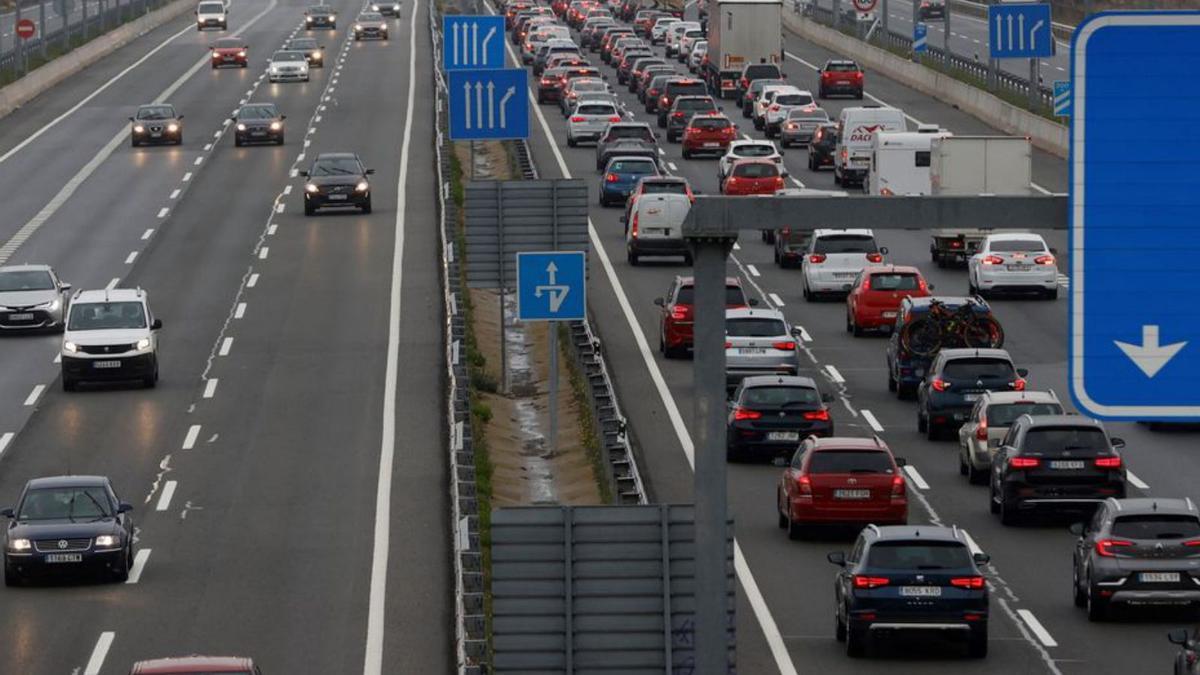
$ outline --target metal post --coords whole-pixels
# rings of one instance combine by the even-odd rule
[[[945,55],[944,62],[946,66],[950,66],[953,53],[951,43],[952,34],[951,25],[951,8],[952,2],[947,1],[944,5],[944,46],[943,44]]]
[[[558,416],[557,404],[558,390],[558,322],[552,321],[545,323],[549,332],[548,338],[549,352],[548,374],[549,378],[549,425],[548,448],[549,456],[554,456],[557,450]]]
[[[47,35],[46,11],[45,0],[39,0],[39,15],[38,36],[40,55],[44,62],[47,55],[46,39]]]
[[[881,8],[881,25],[883,30],[885,46],[891,42],[889,33],[888,20],[888,0],[881,0],[880,6]]]
[[[694,445],[695,557],[696,651],[697,675],[725,675],[728,660],[726,551],[727,541],[727,496],[725,442],[725,291],[724,286],[726,258],[732,239],[694,239],[689,242],[694,262],[693,272],[695,280],[694,371],[695,400],[693,426],[697,437]]]
[[[913,27],[912,35],[914,48],[911,51],[911,57],[913,62],[919,63],[921,59],[920,53],[916,51],[915,46],[916,30],[916,26],[921,22],[919,12],[919,2],[914,0],[911,4],[912,6],[912,15],[911,24]],[[926,36],[926,46],[929,43],[928,30]]]
[[[507,324],[505,314],[505,265],[506,261],[504,227],[503,192],[503,183],[497,183],[497,241],[500,285],[499,294],[500,348],[501,374],[499,385],[500,393],[506,394],[508,390],[507,344]],[[474,163],[472,150],[472,164]]]
[[[1031,110],[1036,111],[1040,106],[1040,60],[1036,58],[1031,58],[1029,63],[1030,67],[1029,80],[1029,95],[1028,102]]]
[[[841,5],[840,0],[833,0],[832,5],[833,16],[832,25],[836,30],[840,27],[841,19],[841,14],[840,9]]]
[[[987,79],[987,86],[989,91],[995,91],[998,83],[998,74],[999,62],[990,56],[992,51],[989,38],[988,45],[989,45]],[[995,0],[989,0],[989,4],[997,4]],[[990,26],[987,33],[991,34]]]
[[[60,40],[62,52],[64,53],[69,50],[70,40],[70,17],[73,7],[68,6],[68,0],[59,0],[60,4],[60,13],[63,24],[62,39]]]
[[[83,31],[82,35],[83,35],[82,39],[85,43],[88,39],[89,34],[88,13],[88,0],[83,0],[82,9],[81,23]]]
[[[25,70],[25,41],[17,36],[16,25],[22,20],[21,11],[21,4],[19,0],[15,4],[14,24],[13,33],[15,46],[17,50],[14,70],[18,77],[24,74]]]

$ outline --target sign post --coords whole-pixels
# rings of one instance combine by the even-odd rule
[[[27,71],[27,54],[25,42],[31,38],[36,34],[36,25],[33,20],[26,18],[19,18],[20,12],[20,3],[17,3],[17,19],[15,27],[15,33],[20,42],[18,49],[17,60],[19,64],[19,72],[23,74]]]
[[[928,27],[926,23],[922,22],[914,23],[913,48],[914,61],[919,61],[919,55],[927,51]]]
[[[1069,81],[1053,81],[1053,111],[1055,116],[1060,117],[1071,117],[1071,90]]]

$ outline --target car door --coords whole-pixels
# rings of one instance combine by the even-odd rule
[[[847,295],[847,299],[848,311],[854,316],[857,312],[857,306],[860,300],[861,288],[864,274],[861,270],[856,276]]]
[[[984,401],[981,399],[975,403],[966,421],[959,429],[959,439],[960,447],[966,451],[969,451],[971,438],[979,424],[986,414],[986,410],[984,406]]]
[[[944,357],[939,353],[934,359],[925,376],[918,386],[918,406],[925,407],[930,382],[940,376],[941,370],[944,365]]]

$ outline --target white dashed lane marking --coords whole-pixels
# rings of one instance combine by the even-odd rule
[[[772,301],[776,307],[781,307],[785,306],[784,301],[776,293],[772,292],[768,294]]]
[[[206,382],[202,397],[206,399],[212,399],[215,393],[218,383],[218,378],[210,378]]]
[[[135,261],[139,254],[139,251],[132,251],[127,257],[124,264],[131,264]]]
[[[259,259],[267,259],[269,252],[269,247],[262,247],[259,251],[259,256],[258,254]]]
[[[128,584],[136,584],[138,583],[148,561],[152,549],[141,549],[136,552],[133,565],[130,570],[128,578],[125,583]]]
[[[1144,490],[1149,489],[1149,485],[1143,481],[1131,471],[1127,470],[1126,474],[1127,476],[1127,481],[1136,487]]]
[[[35,386],[24,402],[24,406],[33,406],[37,401],[41,394],[45,389],[45,385],[41,384]]]
[[[156,511],[165,511],[169,508],[172,497],[177,487],[177,481],[173,480],[169,480],[164,485],[163,490],[156,505]]]
[[[182,445],[182,449],[187,450],[193,450],[201,429],[201,425],[191,425],[191,426],[186,434]]]
[[[225,337],[223,340],[218,352],[219,356],[226,356],[230,353],[234,339],[233,337]]]
[[[863,417],[875,432],[880,433],[884,431],[882,426],[874,415],[868,410],[864,409],[860,411]]]
[[[928,490],[931,488],[914,465],[907,465],[903,467],[905,472],[913,483],[921,490]]]
[[[108,652],[115,638],[115,632],[111,631],[106,631],[101,633],[85,668],[83,675],[99,675],[102,668]]]
[[[166,217],[169,213],[169,209],[166,207],[162,207],[158,213],[157,217],[161,219]]]
[[[239,319],[243,318],[247,307],[247,303],[243,302],[239,302],[235,310],[234,318]]]
[[[1017,609],[1017,613],[1041,644],[1046,647],[1056,647],[1058,643],[1045,628],[1031,611],[1027,609]]]
[[[250,275],[250,276],[247,282],[247,287],[251,288],[255,287],[258,281],[259,277],[259,273],[254,273]]]
[[[2,435],[0,435],[0,455],[2,455],[9,445],[14,437],[15,434],[12,432],[6,432]]]
[[[757,277],[761,276],[759,271],[756,266],[752,264],[747,264],[747,270],[753,275],[751,276]]]

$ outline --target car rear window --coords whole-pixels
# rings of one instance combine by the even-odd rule
[[[654,138],[653,133],[648,127],[616,127],[611,128],[607,136],[608,140],[617,139],[641,139],[653,142]]]
[[[822,109],[793,108],[789,112],[788,119],[821,120],[826,121],[829,119],[826,111]]]
[[[1027,430],[1022,446],[1021,453],[1057,457],[1068,451],[1073,457],[1093,456],[1097,451],[1107,452],[1109,447],[1108,440],[1101,430],[1089,427],[1046,427]]]
[[[755,64],[747,67],[745,71],[745,77],[752,80],[762,78],[780,78],[781,73],[777,65],[769,64]]]
[[[1148,514],[1117,517],[1112,526],[1112,536],[1123,538],[1146,540],[1171,539],[1187,539],[1200,537],[1200,520],[1193,516],[1183,515]]]
[[[1012,379],[1015,373],[1011,362],[1001,359],[975,358],[949,360],[943,368],[942,375],[945,379],[964,380],[991,379]]]
[[[1006,240],[992,241],[989,246],[990,250],[994,252],[1042,252],[1046,250],[1044,243],[1039,240],[1034,240]]]
[[[668,84],[667,89],[668,95],[676,96],[681,95],[703,95],[707,93],[704,83],[698,82],[693,82],[684,84],[685,83]]]
[[[735,167],[733,171],[733,176],[748,178],[765,178],[778,177],[779,171],[775,164],[758,162],[743,164]]]
[[[807,405],[819,405],[822,401],[819,393],[815,388],[795,386],[759,386],[744,389],[741,400],[744,405],[762,407],[782,407],[802,404]]]
[[[675,181],[647,181],[642,183],[641,192],[644,194],[687,194],[687,184]]]
[[[881,291],[898,291],[917,290],[919,287],[919,282],[916,274],[908,273],[878,273],[870,275],[870,290]]]
[[[914,542],[887,541],[875,543],[869,550],[867,564],[872,568],[903,570],[928,570],[969,568],[973,566],[971,555],[967,547],[960,542]]]
[[[649,161],[624,160],[611,162],[610,171],[615,172],[629,174],[654,174],[658,172],[654,163]]]
[[[825,70],[835,72],[857,72],[859,69],[856,63],[835,63],[828,63]]]
[[[602,81],[581,81],[573,83],[572,90],[576,92],[603,92],[607,90],[607,84]]]
[[[776,149],[773,145],[761,144],[749,144],[737,146],[734,152],[735,155],[741,157],[763,157],[770,156],[776,153]]]
[[[988,425],[998,427],[1008,427],[1019,417],[1026,414],[1033,415],[1054,415],[1063,413],[1062,405],[1054,403],[1042,403],[1022,402],[1007,404],[994,404],[987,407],[986,415]]]
[[[615,108],[610,105],[596,104],[589,104],[587,105],[580,105],[577,111],[579,114],[594,115],[616,115]]]
[[[808,472],[812,474],[864,473],[894,473],[893,464],[887,452],[872,450],[823,450],[814,452],[809,462]]]
[[[776,95],[772,101],[777,104],[792,106],[805,106],[810,105],[814,102],[812,97],[806,94],[788,93]]]
[[[773,337],[787,335],[787,326],[782,320],[766,318],[747,318],[726,319],[726,335],[732,337]]]
[[[708,117],[696,116],[690,121],[690,126],[702,129],[723,129],[731,127],[731,123],[728,119]]]
[[[676,110],[688,111],[715,110],[716,106],[711,100],[701,99],[682,99],[676,100]]]
[[[841,235],[828,235],[818,238],[814,245],[814,252],[825,254],[856,253],[869,253],[877,250],[874,238],[868,235],[854,235],[845,234]]]
[[[743,289],[739,286],[726,286],[726,306],[743,306],[747,304]],[[681,286],[677,295],[676,303],[690,305],[694,304],[694,286]]]

